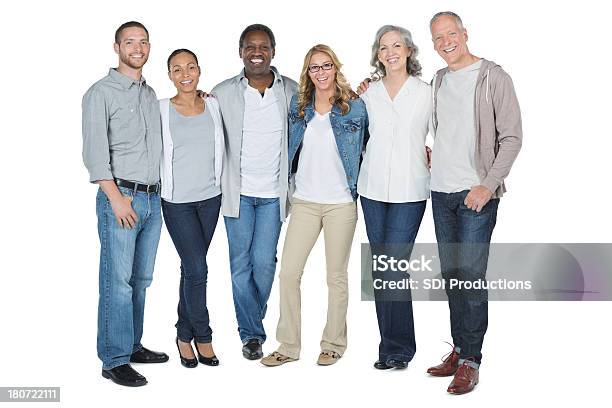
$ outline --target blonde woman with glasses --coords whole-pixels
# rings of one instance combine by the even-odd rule
[[[347,344],[346,316],[348,303],[348,276],[347,269],[352,241],[357,219],[356,198],[360,158],[368,124],[367,114],[364,103],[360,99],[351,100],[351,89],[341,71],[342,66],[334,52],[327,45],[316,45],[306,54],[300,79],[299,92],[292,100],[289,113],[289,175],[291,179],[292,202],[291,215],[283,249],[280,277],[280,317],[277,329],[277,339],[280,345],[277,351],[261,360],[265,366],[276,366],[299,359],[301,344],[301,304],[300,281],[308,257],[322,229],[324,234],[327,272],[328,298],[327,322],[321,340],[321,352],[317,361],[319,365],[335,364],[345,351]]]

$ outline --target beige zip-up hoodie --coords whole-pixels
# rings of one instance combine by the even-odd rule
[[[500,198],[506,190],[504,180],[509,174],[511,167],[519,152],[522,144],[522,129],[520,108],[511,78],[499,65],[483,58],[475,89],[474,102],[476,145],[474,151],[476,168],[481,184],[493,192],[492,198]],[[433,130],[434,138],[437,127],[437,94],[444,76],[448,71],[448,67],[438,71],[432,80],[433,104]]]

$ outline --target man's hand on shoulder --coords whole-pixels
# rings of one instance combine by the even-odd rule
[[[199,97],[203,99],[204,99],[208,97],[215,97],[211,94],[201,90],[197,90],[196,92]]]

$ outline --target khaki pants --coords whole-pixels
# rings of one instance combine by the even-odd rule
[[[297,359],[300,353],[301,343],[301,300],[300,283],[306,261],[322,229],[324,233],[327,275],[328,297],[327,321],[320,344],[322,350],[334,351],[342,355],[346,349],[347,341],[346,316],[348,304],[348,276],[347,269],[351,246],[357,220],[356,202],[341,204],[318,204],[294,199],[282,255],[280,277],[280,317],[277,329],[277,340],[280,344],[279,353]]]

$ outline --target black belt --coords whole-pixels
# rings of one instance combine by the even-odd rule
[[[116,178],[115,181],[116,185],[120,187],[124,187],[133,190],[148,193],[148,194],[155,193],[159,193],[161,186],[159,183],[152,185],[141,184],[121,179]]]

